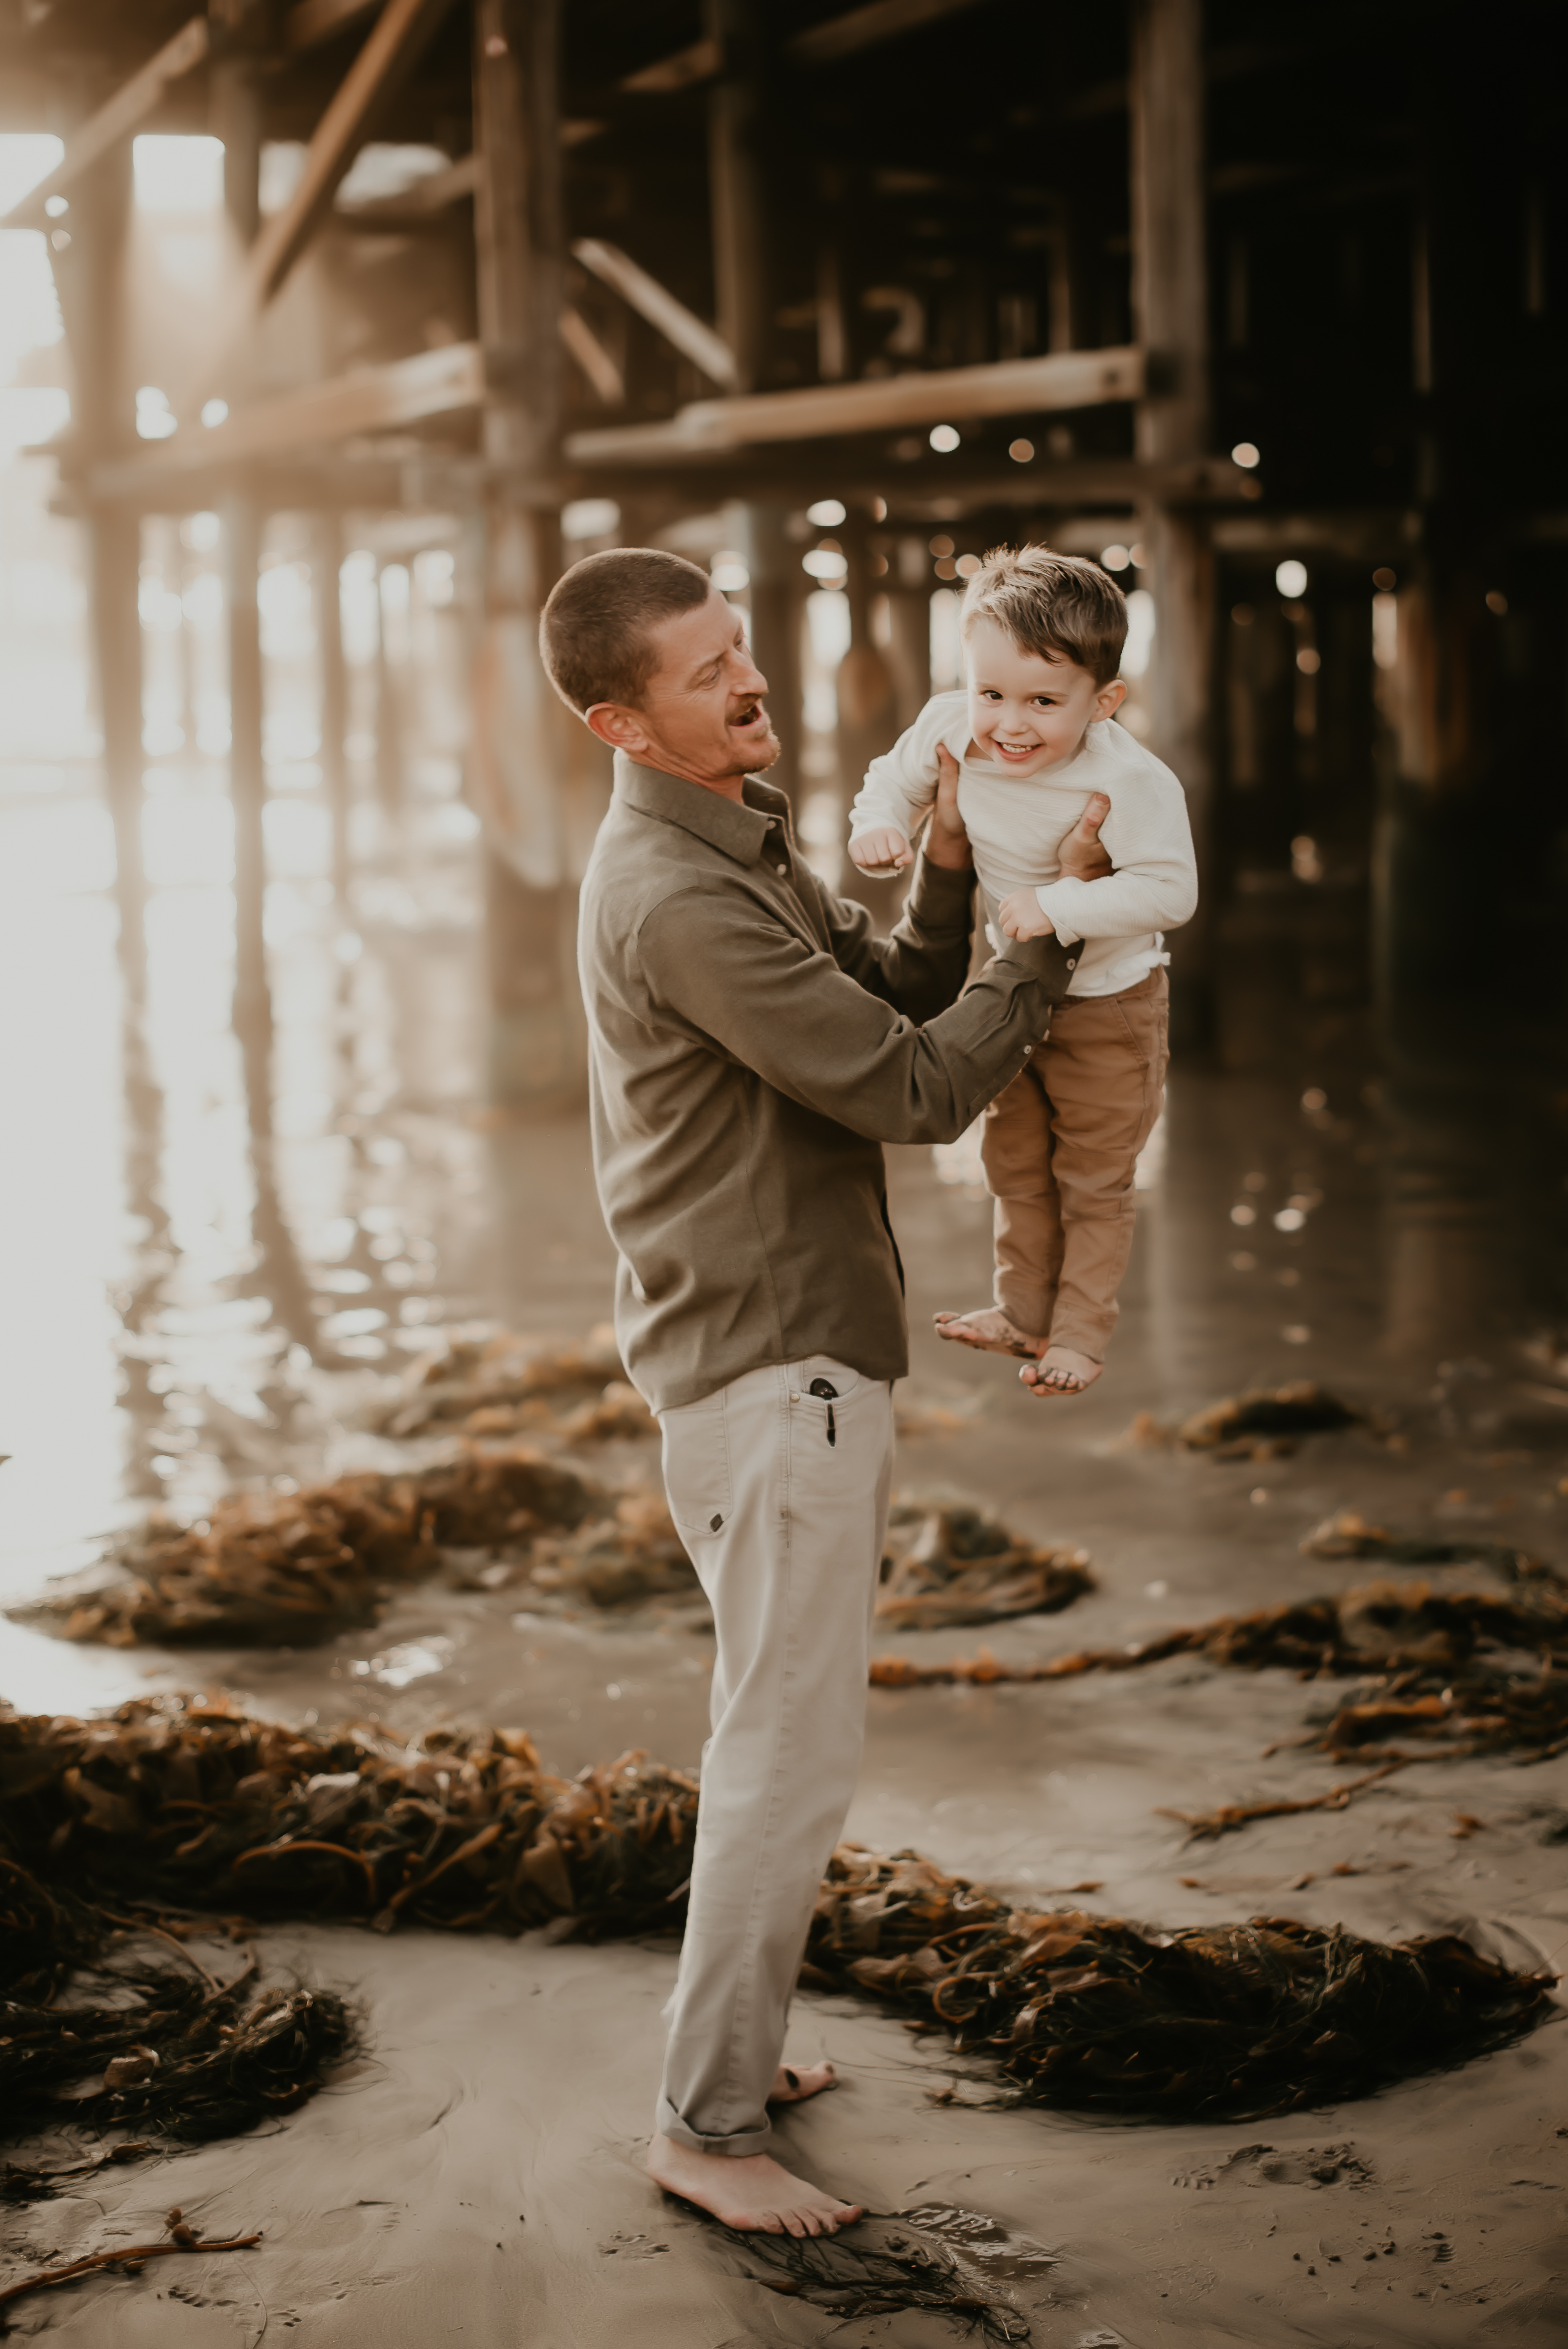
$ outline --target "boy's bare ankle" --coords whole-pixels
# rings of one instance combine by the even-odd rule
[[[1026,1363],[1020,1372],[1020,1381],[1034,1393],[1043,1397],[1071,1397],[1084,1392],[1102,1376],[1104,1363],[1082,1351],[1054,1341],[1044,1347],[1037,1361]]]
[[[1022,1330],[1002,1307],[995,1306],[973,1309],[961,1314],[940,1310],[933,1318],[938,1337],[981,1350],[995,1351],[1032,1361],[1041,1351],[1044,1341]]]

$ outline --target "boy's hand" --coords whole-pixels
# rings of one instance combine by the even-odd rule
[[[1033,939],[1054,935],[1054,924],[1040,907],[1035,893],[1030,888],[1019,888],[1002,900],[999,909],[999,926],[1009,937],[1019,940]]]
[[[1099,841],[1099,829],[1110,810],[1110,801],[1106,793],[1094,792],[1077,823],[1062,841],[1058,853],[1063,875],[1082,880],[1092,880],[1106,876],[1114,871],[1112,860]]]
[[[880,874],[900,870],[912,862],[913,853],[907,840],[896,828],[888,827],[859,833],[849,843],[850,859],[862,872]]]

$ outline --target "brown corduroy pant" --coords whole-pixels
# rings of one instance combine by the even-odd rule
[[[1118,1313],[1116,1295],[1129,1257],[1135,1220],[1134,1164],[1160,1112],[1168,1055],[1168,980],[1163,968],[1114,997],[1067,999],[1055,1009],[1048,1038],[1036,1047],[1028,1068],[989,1104],[981,1133],[981,1158],[994,1202],[995,1300],[1018,1330],[1101,1361]]]

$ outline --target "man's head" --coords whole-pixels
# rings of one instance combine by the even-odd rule
[[[540,642],[545,667],[558,694],[604,740],[638,761],[737,798],[742,777],[770,766],[781,751],[763,702],[768,687],[750,655],[742,617],[696,565],[659,549],[618,548],[587,556],[566,573],[551,593],[541,619]]]
[[[1100,566],[1085,559],[1060,555],[1043,546],[992,550],[969,582],[960,616],[968,678],[971,730],[977,745],[1005,770],[1028,777],[1073,758],[1090,722],[1112,716],[1127,691],[1117,676],[1127,629],[1126,599]]]

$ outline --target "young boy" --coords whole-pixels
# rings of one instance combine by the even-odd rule
[[[1079,1394],[1099,1377],[1134,1231],[1134,1164],[1159,1112],[1168,1053],[1164,931],[1189,921],[1197,905],[1196,866],[1184,795],[1178,779],[1113,719],[1127,690],[1117,674],[1127,626],[1125,597],[1097,564],[1033,546],[992,552],[969,583],[960,617],[969,687],[934,697],[889,753],[873,761],[852,812],[850,857],[867,874],[894,872],[911,862],[910,842],[933,801],[943,762],[959,762],[959,807],[971,837],[989,924],[1017,939],[1053,934],[1081,949],[1072,988],[1024,1071],[992,1102],[984,1117],[981,1152],[994,1207],[995,1306],[935,1317],[941,1337],[1027,1359],[1020,1377],[1039,1394]],[[1058,847],[1089,807],[1105,802],[1101,838],[1116,869],[1094,882],[1061,877]]]

